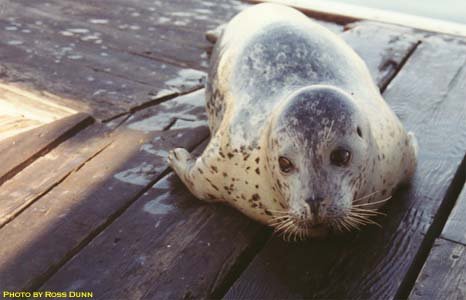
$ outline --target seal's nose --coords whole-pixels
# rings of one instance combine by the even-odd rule
[[[316,216],[318,216],[321,203],[325,199],[321,197],[311,197],[306,200],[306,204],[307,202],[309,206],[312,214]]]

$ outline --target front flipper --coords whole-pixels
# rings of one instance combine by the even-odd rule
[[[170,151],[168,157],[168,162],[170,166],[180,178],[183,182],[186,185],[193,195],[202,200],[209,202],[216,202],[221,201],[221,196],[218,187],[213,183],[211,179],[207,178],[203,156],[199,157],[198,159],[194,159],[190,153],[185,149],[181,148],[177,148]],[[206,155],[206,150],[203,155]]]

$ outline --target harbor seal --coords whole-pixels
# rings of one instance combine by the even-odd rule
[[[196,197],[211,202],[227,202],[249,217],[273,227],[287,239],[302,239],[327,235],[329,232],[350,230],[372,222],[371,217],[378,214],[377,210],[391,195],[396,186],[408,180],[415,170],[417,150],[414,135],[405,131],[400,121],[383,100],[362,59],[339,37],[294,9],[276,4],[260,4],[242,11],[228,23],[216,44],[212,54],[206,89],[206,102],[211,140],[201,156],[195,159],[184,148],[173,149],[168,156],[169,164]]]

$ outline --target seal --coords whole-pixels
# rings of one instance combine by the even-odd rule
[[[416,166],[417,147],[414,135],[406,132],[398,118],[386,104],[372,79],[364,62],[342,39],[294,9],[275,4],[260,4],[242,11],[228,23],[216,44],[212,54],[206,90],[206,100],[211,140],[201,156],[195,159],[184,148],[173,149],[168,156],[169,164],[195,196],[206,201],[228,203],[249,217],[273,227],[287,239],[304,239],[353,229],[369,223],[376,223],[370,218],[380,213],[376,210],[386,202],[399,184],[408,181]]]

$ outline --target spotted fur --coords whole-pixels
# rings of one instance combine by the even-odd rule
[[[405,131],[398,119],[383,100],[364,63],[356,53],[337,36],[293,9],[273,4],[261,4],[244,10],[228,24],[218,41],[213,52],[206,91],[206,103],[212,139],[202,155],[195,160],[185,149],[174,149],[169,156],[169,163],[194,195],[207,201],[220,201],[227,202],[255,220],[274,226],[277,230],[302,238],[323,235],[332,229],[349,226],[343,219],[349,218],[354,211],[363,212],[367,209],[375,209],[390,195],[398,184],[408,179],[414,171],[416,160],[416,149],[413,136]],[[337,147],[352,149],[351,164],[346,167],[336,167],[329,162],[330,153]],[[292,173],[285,175],[278,165],[280,155],[292,159],[295,167]],[[319,199],[319,205],[313,205],[309,199]]]

